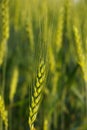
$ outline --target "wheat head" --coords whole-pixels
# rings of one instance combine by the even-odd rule
[[[5,125],[5,129],[7,130],[8,126],[8,113],[6,109],[5,111],[5,106],[3,97],[0,95],[0,115]]]
[[[3,63],[7,48],[7,45],[6,45],[9,35],[9,17],[8,4],[8,0],[0,0],[0,65],[2,65],[2,63]]]
[[[32,96],[32,99],[31,104],[29,108],[29,125],[31,130],[35,129],[34,128],[34,123],[36,119],[37,115],[41,100],[42,94],[43,85],[45,81],[45,70],[46,72],[45,68],[46,69],[44,61],[41,61],[40,65],[39,66],[37,74],[36,81],[34,88],[34,92]]]

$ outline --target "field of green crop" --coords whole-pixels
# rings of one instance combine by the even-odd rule
[[[0,0],[0,130],[87,130],[87,0]]]

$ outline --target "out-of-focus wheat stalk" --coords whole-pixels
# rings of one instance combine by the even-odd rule
[[[18,83],[19,75],[19,71],[18,66],[14,66],[13,68],[11,80],[10,85],[10,90],[9,97],[10,103],[12,106],[14,98],[16,91]],[[10,124],[9,130],[12,130],[12,111],[10,109],[9,114],[9,126]]]
[[[18,82],[19,75],[19,71],[17,66],[16,65],[13,69],[12,80],[11,78],[10,88],[10,92],[9,97],[11,104],[13,102],[14,96],[15,95]]]

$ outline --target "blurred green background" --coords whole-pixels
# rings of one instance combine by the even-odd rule
[[[3,17],[1,17],[1,11],[5,10],[3,14],[6,14],[6,8],[10,9],[8,13],[9,17],[6,17],[5,22],[4,20],[5,28],[9,25],[9,31],[6,32],[9,33],[9,37],[6,40],[6,44],[5,46],[3,43],[3,48],[6,46],[6,50],[5,56],[3,57],[3,61],[0,67],[0,91],[4,93],[3,95],[5,102],[6,109],[8,110],[9,130],[29,130],[28,117],[29,119],[29,106],[34,84],[35,84],[35,79],[37,72],[39,61],[43,56],[46,60],[46,66],[47,64],[46,72],[46,81],[43,92],[43,97],[38,113],[37,118],[35,122],[35,129],[38,130],[87,130],[87,80],[84,79],[84,75],[81,67],[79,63],[78,56],[80,53],[80,51],[78,55],[78,44],[76,48],[77,40],[73,28],[75,25],[78,29],[79,35],[82,44],[82,48],[84,51],[84,56],[87,56],[87,50],[84,48],[87,48],[87,4],[87,0],[9,0],[7,7],[7,3],[1,10],[1,2],[7,0],[0,0],[0,28],[2,28],[2,21]],[[0,29],[0,43],[1,45],[2,33],[3,29]],[[13,96],[11,94],[12,88],[15,88]],[[87,66],[87,59],[85,59],[85,66]],[[86,67],[84,72],[87,72],[87,68]],[[2,52],[0,55],[0,57],[2,56]],[[0,50],[1,51],[1,46]]]

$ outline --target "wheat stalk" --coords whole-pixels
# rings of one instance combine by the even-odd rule
[[[44,61],[41,61],[40,65],[39,66],[37,74],[36,81],[34,88],[34,92],[32,96],[32,99],[31,104],[29,108],[29,122],[30,130],[33,130],[34,128],[34,123],[36,119],[38,111],[39,108],[42,95],[43,84],[45,81],[45,70],[46,72],[45,68],[46,69]]]

